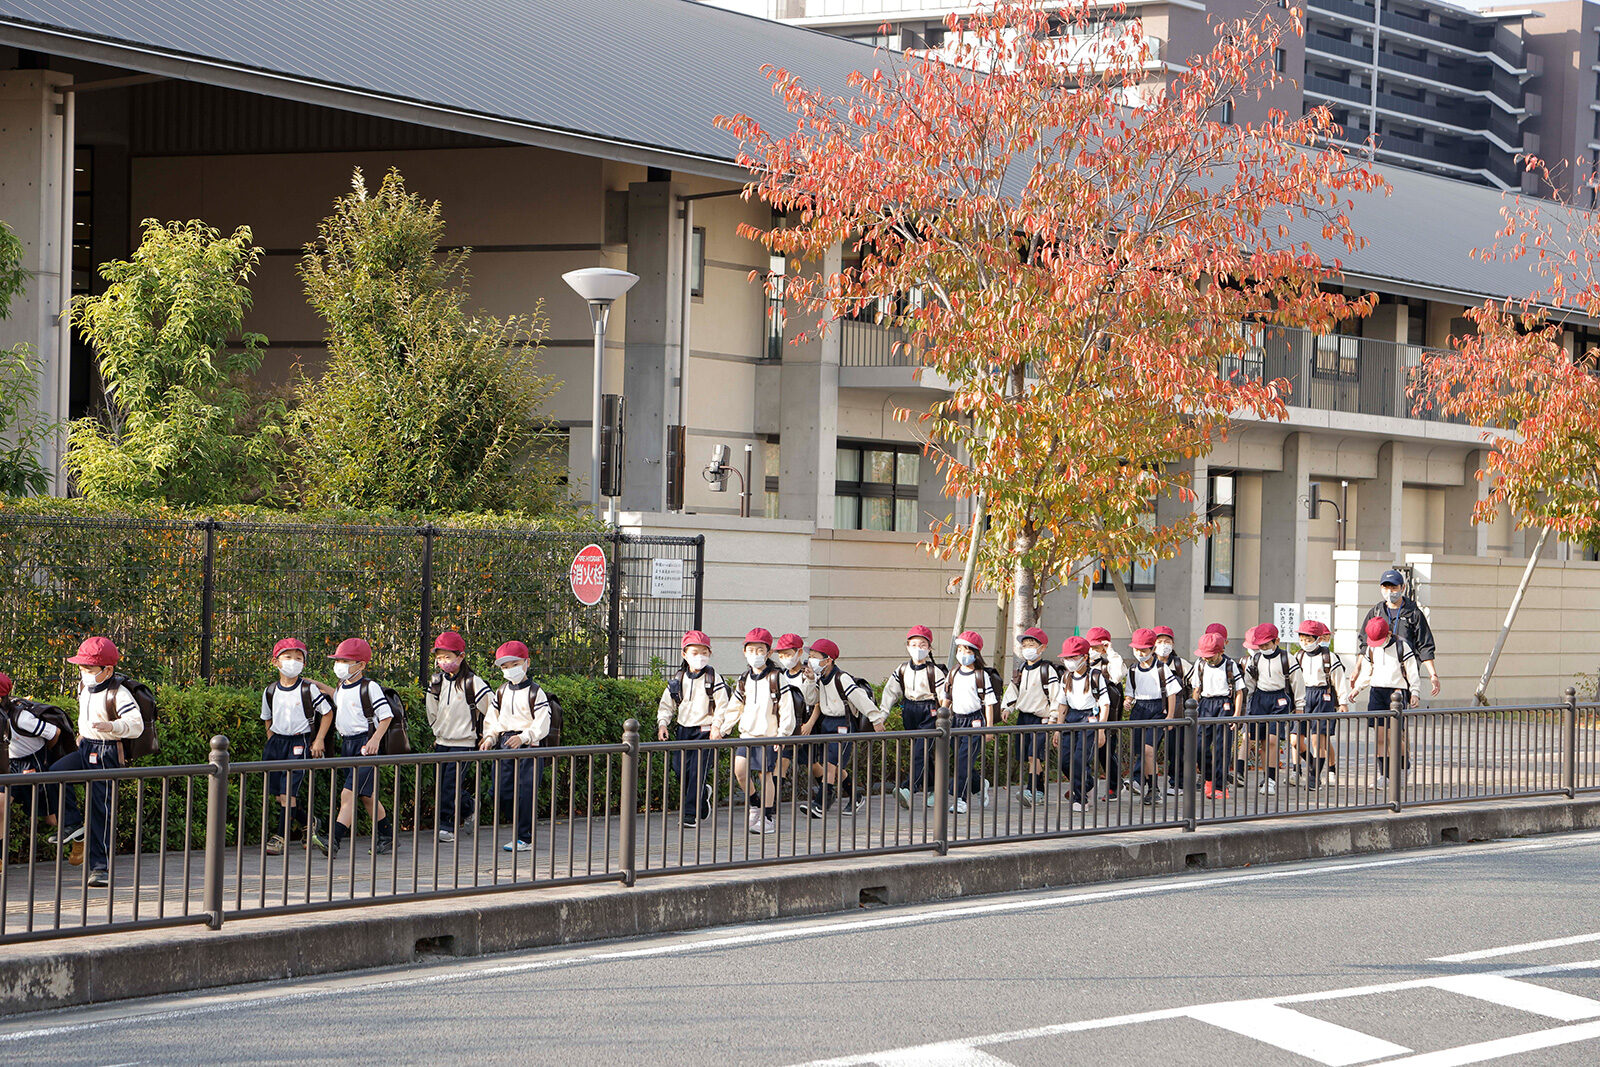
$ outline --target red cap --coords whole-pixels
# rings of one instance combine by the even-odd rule
[[[287,651],[298,651],[304,656],[307,652],[306,645],[297,638],[290,637],[282,639],[275,644],[271,656],[275,660]]]
[[[1154,628],[1154,635],[1159,638],[1164,637],[1175,641],[1175,634],[1172,628],[1165,626],[1158,626]]]
[[[1111,641],[1111,634],[1106,628],[1097,626],[1089,629],[1085,635],[1086,640],[1091,644],[1106,642]]]
[[[464,655],[466,650],[465,642],[461,635],[454,631],[447,631],[440,634],[434,643],[434,651],[445,651],[457,654]]]
[[[710,650],[711,644],[710,638],[703,631],[691,630],[684,634],[681,644],[681,649],[686,650],[692,645],[701,645]]]
[[[0,672],[0,700],[10,696],[13,690],[13,680],[7,675]]]
[[[1225,643],[1228,638],[1228,631],[1226,626],[1220,623],[1212,623],[1206,627],[1205,634],[1209,635],[1213,634],[1218,635],[1222,638]]]
[[[503,644],[496,650],[495,661],[498,665],[502,660],[511,659],[531,659],[531,654],[526,644],[520,641],[513,640]]]
[[[1208,658],[1222,654],[1226,646],[1226,641],[1222,635],[1208,632],[1197,643],[1196,655],[1202,658]]]
[[[931,643],[933,639],[933,635],[931,629],[925,626],[918,625],[913,627],[906,633],[906,640],[908,641],[913,638],[923,638]]]
[[[829,639],[823,638],[812,641],[811,650],[828,659],[838,659],[840,652],[838,645]]]
[[[1048,635],[1039,627],[1031,627],[1020,634],[1018,639],[1031,638],[1035,640],[1042,646],[1048,645],[1049,641]]]
[[[69,658],[67,662],[82,666],[96,667],[115,666],[121,657],[115,644],[110,638],[102,636],[92,636],[82,642],[76,656]]]
[[[1131,636],[1131,645],[1136,650],[1152,649],[1155,642],[1155,631],[1148,628],[1138,628]]]
[[[1368,646],[1379,647],[1385,645],[1388,641],[1391,633],[1389,624],[1386,619],[1381,616],[1376,616],[1366,623],[1365,630]]]
[[[1073,636],[1065,639],[1061,648],[1061,657],[1070,658],[1087,655],[1090,649],[1088,640],[1080,636]]]
[[[789,651],[800,650],[805,647],[803,638],[797,634],[787,633],[778,637],[774,647],[774,651]]]
[[[772,634],[766,628],[757,627],[748,632],[745,636],[744,641],[745,645],[756,643],[767,645],[770,649],[773,643]]]
[[[348,638],[341,642],[329,657],[330,659],[352,661],[364,663],[370,662],[372,658],[371,646],[362,638]]]
[[[1254,650],[1269,642],[1278,641],[1280,637],[1278,628],[1272,624],[1260,624],[1250,629],[1246,635],[1245,644],[1246,648]]]
[[[955,644],[960,645],[966,645],[972,648],[976,651],[981,652],[983,648],[983,639],[981,635],[975,631],[968,630],[964,632],[956,639]]]
[[[1309,619],[1301,622],[1298,631],[1300,635],[1315,637],[1327,636],[1330,632],[1329,628],[1319,620]]]

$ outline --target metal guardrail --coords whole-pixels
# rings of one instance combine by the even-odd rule
[[[943,712],[932,729],[840,735],[641,742],[638,723],[630,719],[619,744],[232,764],[226,737],[215,738],[207,765],[0,775],[14,806],[61,808],[67,790],[92,781],[111,782],[106,887],[90,886],[89,865],[73,866],[74,844],[45,844],[38,818],[12,837],[0,877],[0,943],[188,924],[220,928],[225,920],[556,886],[619,882],[677,874],[983,846],[989,844],[1367,811],[1600,792],[1600,704],[1580,704],[1570,688],[1564,701],[1509,707],[1400,708],[1332,714],[1206,717],[1191,702],[1183,716],[1171,719],[957,728]],[[345,777],[369,769],[390,830],[385,839],[359,809],[345,848],[328,855],[278,805],[285,772],[305,775],[286,784],[324,840]],[[1290,739],[1303,739],[1311,762],[1295,764]],[[1153,774],[1141,767],[1149,744]]]

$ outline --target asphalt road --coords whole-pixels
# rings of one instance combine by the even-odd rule
[[[1006,896],[545,951],[37,1015],[0,1024],[0,1060],[29,1064],[491,1062],[579,1064],[796,1064],[817,1061],[956,1067],[1218,1064],[1594,1064],[1600,1061],[1600,920],[1591,907],[1600,836],[1594,833]]]

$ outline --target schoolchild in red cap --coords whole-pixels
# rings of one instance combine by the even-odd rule
[[[1250,629],[1244,644],[1251,656],[1244,662],[1248,693],[1247,714],[1252,717],[1274,716],[1274,721],[1257,721],[1249,723],[1247,733],[1250,743],[1263,754],[1264,774],[1258,785],[1258,792],[1269,796],[1277,794],[1280,738],[1291,734],[1294,713],[1303,706],[1302,683],[1298,662],[1280,647],[1280,633],[1274,624],[1262,624]],[[1246,761],[1241,759],[1236,765],[1237,776],[1242,780]]]
[[[838,667],[840,650],[836,642],[820,637],[811,643],[809,665],[818,683],[818,704],[803,732],[826,736],[846,735],[875,729],[881,731],[887,717],[874,702],[870,686]],[[813,772],[823,779],[814,790],[808,813],[814,818],[822,818],[834,800],[839,799],[841,815],[854,815],[856,800],[850,777],[855,742],[834,739],[820,746],[821,765],[813,765]]]
[[[332,689],[303,676],[307,649],[299,639],[291,637],[278,641],[272,650],[272,659],[277,669],[277,680],[263,691],[260,716],[268,727],[262,757],[264,761],[304,760],[322,754],[313,750],[313,738],[321,718],[333,710]],[[306,811],[299,803],[299,795],[305,776],[305,771],[268,771],[266,786],[269,794],[275,796],[279,805],[278,822],[265,843],[267,855],[281,855],[288,842],[295,840],[306,827]]]
[[[1066,639],[1061,648],[1062,664],[1057,707],[1051,721],[1060,723],[1105,722],[1111,710],[1111,700],[1103,670],[1089,664],[1090,645],[1085,637],[1074,636]],[[1060,734],[1060,764],[1067,781],[1065,792],[1074,812],[1082,812],[1093,790],[1092,761],[1095,748],[1095,731],[1084,730]]]
[[[1243,716],[1246,688],[1244,672],[1226,653],[1226,635],[1208,630],[1198,643],[1190,670],[1190,686],[1197,699],[1197,713],[1200,720],[1200,769],[1204,783],[1204,795],[1209,799],[1226,799],[1229,795],[1228,787],[1233,753],[1233,731],[1228,719]]]
[[[460,633],[447,630],[436,637],[433,650],[435,669],[425,692],[425,709],[434,739],[434,752],[463,752],[477,749],[486,735],[485,724],[494,700],[494,688],[473,671],[466,658],[466,642]],[[476,792],[465,780],[476,775],[458,762],[436,764],[438,784],[435,819],[436,835],[441,842],[453,842],[457,831],[472,833],[476,824]]]
[[[791,632],[778,636],[773,648],[773,659],[782,673],[782,681],[786,696],[795,712],[797,733],[810,718],[819,698],[816,680],[806,661],[804,638]],[[792,761],[796,758],[804,759],[803,749],[780,747],[778,777],[780,783],[788,778]]]
[[[1017,664],[1001,701],[1004,711],[1016,710],[1018,725],[1034,725],[1049,722],[1059,702],[1061,673],[1057,665],[1047,658],[1048,635],[1040,627],[1031,627],[1017,637]],[[1050,746],[1049,733],[1041,732],[1020,734],[1021,757],[1027,762],[1028,778],[1021,790],[1020,801],[1026,808],[1045,801],[1045,772]]]
[[[1131,719],[1135,721],[1169,720],[1177,716],[1181,680],[1155,656],[1156,633],[1153,629],[1141,628],[1132,633],[1131,644],[1136,660],[1128,667],[1127,704]],[[1170,734],[1165,728],[1145,727],[1133,730],[1133,753],[1141,761],[1134,771],[1132,786],[1134,792],[1143,794],[1144,805],[1154,805],[1163,788],[1156,774],[1156,750]]]
[[[1347,682],[1342,661],[1329,647],[1331,636],[1329,628],[1319,620],[1307,619],[1300,623],[1298,633],[1299,652],[1295,655],[1303,685],[1305,719],[1297,720],[1291,741],[1297,765],[1289,771],[1291,784],[1298,784],[1302,778],[1307,789],[1319,789],[1334,773],[1332,765],[1332,739],[1336,735],[1339,720],[1315,717],[1346,712],[1345,694]],[[1326,767],[1328,778],[1323,778]]]
[[[381,686],[364,675],[373,657],[369,643],[358,637],[342,641],[330,656],[340,683],[334,695],[334,716],[324,716],[314,743],[314,752],[322,750],[330,723],[340,736],[341,754],[346,757],[377,755],[384,735],[389,729],[398,728],[393,721],[395,712]],[[359,797],[375,827],[372,851],[381,855],[392,851],[393,834],[392,817],[376,794],[376,769],[370,765],[346,769],[340,794],[340,806],[328,839],[313,831],[312,843],[330,857],[335,857],[353,832],[355,821],[355,798]]]
[[[1157,661],[1169,671],[1177,676],[1180,682],[1179,709],[1183,709],[1192,692],[1189,681],[1190,665],[1177,653],[1175,633],[1172,628],[1165,625],[1154,627],[1155,641],[1154,649]],[[1178,751],[1181,746],[1176,743],[1180,736],[1170,732],[1167,738],[1166,769],[1167,793],[1174,796],[1180,793],[1182,764]],[[1191,758],[1196,758],[1198,754],[1190,754]]]
[[[933,729],[938,705],[938,694],[947,673],[946,667],[936,661],[932,653],[932,630],[918,624],[905,634],[908,659],[891,672],[883,687],[880,709],[885,717],[899,704],[903,730]],[[898,784],[896,795],[901,807],[909,809],[915,794],[926,791],[932,784],[932,751],[927,741],[915,739],[911,743],[909,770]]]
[[[753,742],[735,750],[733,769],[736,778],[747,795],[747,827],[751,833],[775,833],[778,796],[777,772],[780,764],[780,746],[755,743],[765,739],[793,736],[798,723],[795,690],[783,684],[783,671],[771,661],[772,634],[759,626],[745,634],[744,651],[747,668],[738,678],[729,699],[721,732],[725,736],[737,729],[739,737]]]
[[[542,774],[542,762],[536,754],[551,736],[553,714],[548,694],[530,678],[531,652],[522,641],[508,641],[496,650],[495,663],[505,680],[492,700],[484,725],[480,750],[500,749],[519,752],[518,756],[496,760],[496,787],[501,811],[509,809],[513,812],[512,840],[502,846],[502,851],[516,853],[531,852],[535,814],[534,799]]]
[[[1367,727],[1376,729],[1377,789],[1387,788],[1390,771],[1387,753],[1390,704],[1395,693],[1401,694],[1403,707],[1419,707],[1421,668],[1417,653],[1409,643],[1394,633],[1387,619],[1380,615],[1369,618],[1365,625],[1363,653],[1356,661],[1355,676],[1350,685],[1350,702],[1354,702],[1362,688],[1370,687],[1368,712],[1379,713],[1366,718]],[[1402,775],[1409,764],[1408,755],[1404,766],[1394,770]],[[1407,752],[1406,739],[1401,737],[1402,755]]]
[[[658,703],[658,740],[667,741],[674,730],[676,740],[699,740],[720,738],[720,726],[727,711],[729,692],[726,682],[711,665],[711,640],[703,631],[690,630],[682,638],[683,663],[668,683]],[[687,827],[697,826],[701,818],[709,818],[713,801],[708,773],[716,757],[715,750],[692,748],[675,753],[675,765],[679,780],[681,824]]]
[[[79,748],[51,764],[50,771],[116,769],[125,766],[122,741],[140,736],[144,729],[143,716],[135,698],[114,672],[121,655],[114,642],[106,636],[91,636],[81,644],[77,655],[66,661],[80,668],[78,730]],[[105,779],[88,782],[87,852],[90,865],[89,886],[102,887],[109,885],[108,843],[111,837],[110,798],[113,784]],[[68,786],[63,792],[61,817],[63,841],[76,842],[85,835],[84,819],[75,788]],[[71,856],[72,864],[82,863],[83,849],[74,846]]]
[[[1120,720],[1125,710],[1125,685],[1127,677],[1126,661],[1113,646],[1110,631],[1103,627],[1090,627],[1084,636],[1090,647],[1089,666],[1100,671],[1106,685],[1110,702],[1110,710],[1106,721]],[[1098,772],[1103,781],[1102,795],[1107,801],[1116,799],[1120,787],[1125,784],[1121,772],[1119,731],[1099,731],[1096,760]]]
[[[963,731],[995,725],[998,717],[999,697],[991,672],[982,658],[983,639],[976,631],[965,631],[955,641],[957,667],[946,677],[941,703],[952,710],[952,727]],[[950,781],[949,809],[962,814],[968,810],[968,795],[975,789],[980,792],[985,788],[979,770],[985,738],[983,734],[964,732],[955,736],[953,765]],[[938,800],[930,794],[927,804],[931,807]]]

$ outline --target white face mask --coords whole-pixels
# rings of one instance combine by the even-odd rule
[[[1145,664],[1151,662],[1154,658],[1154,649],[1137,649],[1135,653],[1140,663]]]
[[[1023,659],[1030,663],[1038,661],[1041,653],[1039,647],[1028,646],[1020,649],[1020,654]]]
[[[334,672],[337,678],[341,681],[345,681],[349,679],[354,670],[354,665],[346,662],[336,662],[334,665]]]
[[[1322,642],[1318,639],[1306,637],[1301,638],[1301,646],[1302,650],[1308,653],[1314,653],[1320,650]]]
[[[97,684],[98,671],[84,669],[80,669],[80,677],[82,686],[87,689]]]
[[[691,653],[686,656],[686,660],[691,669],[697,672],[706,668],[710,662],[710,655],[701,653]]]
[[[1277,649],[1276,643],[1264,645],[1257,650],[1264,655],[1270,656],[1276,653]]]
[[[519,684],[524,681],[527,676],[527,665],[518,663],[501,668],[504,679],[514,685]]]
[[[794,653],[779,653],[777,659],[781,667],[786,671],[793,670],[797,665],[800,658],[798,654]]]
[[[808,662],[812,671],[820,674],[823,670],[823,666],[824,662],[822,658],[816,657],[811,657]]]
[[[766,666],[769,658],[767,654],[759,651],[746,651],[745,657],[751,669],[758,672],[763,670]]]
[[[297,677],[302,673],[304,665],[302,660],[295,658],[286,658],[279,660],[280,673],[284,676],[292,679]]]
[[[908,645],[908,653],[913,663],[919,664],[926,660],[930,654],[930,649],[917,645]]]
[[[1068,670],[1074,673],[1082,671],[1086,665],[1086,657],[1079,656],[1071,658],[1065,661],[1066,666]]]
[[[1155,644],[1155,654],[1160,657],[1165,658],[1170,657],[1174,651],[1174,645],[1172,642],[1162,641]]]
[[[963,666],[970,666],[975,662],[976,656],[972,651],[964,650],[957,654],[958,662]]]

